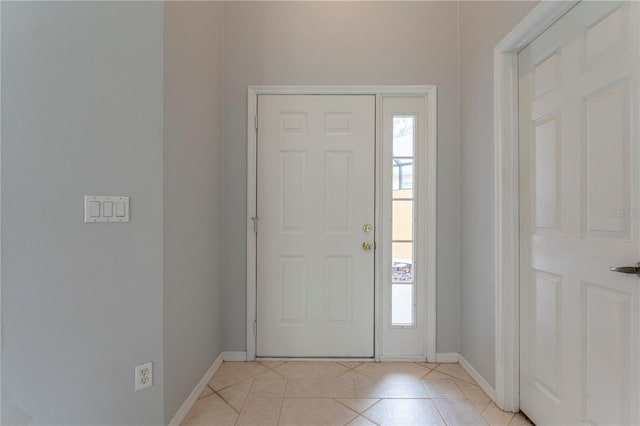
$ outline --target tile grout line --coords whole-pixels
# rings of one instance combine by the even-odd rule
[[[366,409],[365,411],[367,411],[369,410],[378,404],[385,399],[389,399],[387,398],[380,398],[380,399]],[[379,425],[378,423],[369,418],[370,417],[365,416],[364,411],[363,412],[361,415],[363,417],[368,420],[377,425]]]
[[[475,385],[479,387],[478,383],[473,380],[473,377],[471,380],[473,381],[471,381],[464,379],[459,378],[448,373],[443,372],[439,370],[438,371],[436,366],[432,371],[436,371],[439,373],[444,374],[455,379],[460,380],[467,383]],[[439,364],[438,367],[441,365],[443,364]]]
[[[511,415],[511,416],[508,421],[507,424],[508,425],[512,422],[515,417],[516,413],[504,411],[500,409],[500,408],[496,406],[497,409],[504,413],[507,413]],[[484,420],[488,422],[489,424],[489,420],[485,417],[484,413],[487,409],[492,403],[492,401],[490,400],[480,413]]]
[[[434,369],[430,369],[429,371],[419,378],[419,380],[420,380],[424,379],[427,375],[434,371],[435,371],[435,367]]]
[[[355,413],[356,413],[356,417],[355,418],[350,420],[349,423],[344,424],[347,425],[357,418],[357,417],[361,415],[361,414],[357,412],[357,411],[350,407],[349,407],[346,405],[337,400],[337,398],[330,398],[334,401],[344,407],[350,410]]]
[[[433,401],[433,405],[435,408],[437,413],[438,413],[444,424],[449,426],[444,417],[440,411],[437,404],[434,402]]]
[[[218,393],[219,392],[214,391],[215,395],[216,395],[228,406],[235,412],[238,414],[238,418],[240,414],[240,411],[239,411],[232,406],[223,396]],[[246,401],[247,397],[246,399],[245,397],[245,403]],[[244,401],[243,403],[243,408],[244,406]]]
[[[233,382],[221,388],[217,391],[209,384],[215,377],[215,376],[211,379],[207,385],[208,386],[215,392],[219,392],[225,390],[230,387],[235,385],[243,381],[251,379],[253,382],[253,379],[257,376],[266,372],[259,372],[261,373],[256,373],[243,378]],[[267,367],[258,362],[256,362],[265,368],[269,371],[271,370]]]
[[[481,389],[479,385],[474,381],[473,382],[463,379],[457,377],[447,373],[440,371],[435,368],[421,378],[421,380],[427,377],[424,377],[434,371],[435,371],[448,377],[453,379],[462,381],[468,384],[470,384],[478,387]],[[437,379],[432,379],[435,380],[439,380]]]
[[[480,412],[482,414],[490,404],[492,402],[490,398]]]
[[[468,401],[473,407],[477,411],[478,411],[482,418],[484,419],[483,411],[493,402],[486,394],[477,384],[478,383],[473,383],[473,385],[478,387],[481,392],[487,396],[488,400],[485,404],[482,409],[478,409],[473,403],[469,397],[456,381],[457,380],[460,380],[466,383],[471,384],[467,381],[445,373],[438,371],[439,373],[450,377],[456,380],[452,380],[455,386],[461,391],[464,396],[464,399]],[[456,399],[454,398],[431,398],[434,399]],[[431,379],[434,380],[442,380],[442,379]],[[448,381],[450,379],[443,379]],[[436,371],[435,369],[432,371]]]
[[[276,424],[279,424],[286,391],[286,387],[288,383],[288,379],[274,369],[286,364],[285,362],[272,367],[265,366],[262,362],[257,362],[269,371],[273,372],[285,380],[285,386],[281,397],[281,402],[278,414],[278,418]],[[256,376],[264,373],[259,373],[250,377],[252,381],[246,396],[243,401],[241,410],[239,412],[234,409],[238,414],[235,424],[237,424],[240,419],[241,414],[244,409],[246,405],[247,401],[250,397],[251,390],[255,382]],[[227,401],[223,399],[229,406],[232,406]]]
[[[289,361],[285,361],[283,362],[270,368],[260,362],[258,362],[270,371],[285,379],[289,379],[275,369],[278,368],[287,364],[288,362]]]
[[[270,370],[268,370],[276,374],[282,378],[284,378],[286,380],[289,378],[285,376],[279,372],[274,369]],[[280,364],[283,365],[285,364]]]
[[[233,411],[237,413],[239,417],[248,397],[249,399],[249,393],[254,382],[256,376],[263,373],[257,373],[245,378],[239,380],[222,388],[218,391],[214,390],[208,383],[207,385],[214,393],[216,395],[232,409]],[[244,399],[241,410],[239,411],[228,402],[219,392],[223,391],[231,387],[244,381],[250,379],[251,381],[247,395]],[[269,371],[269,368],[259,363],[261,365]]]
[[[335,362],[338,364],[348,369],[344,372],[335,377],[337,378],[340,377],[350,372],[355,372],[361,374],[363,374],[354,370],[359,367],[365,363],[360,362],[355,366],[350,368],[339,362]]]
[[[282,398],[279,411],[278,413],[278,417],[276,423],[276,425],[280,425],[280,421],[282,413],[284,403],[285,399],[286,389],[286,383],[285,386],[285,391]]]
[[[428,370],[428,372],[424,374],[424,375],[420,377],[420,380],[433,371],[441,364],[437,363],[433,363],[435,364],[435,367],[430,367],[423,365],[419,365],[421,364],[417,362],[413,362],[413,364],[418,365],[416,366],[422,367]]]
[[[339,404],[348,409],[356,413],[356,417],[350,420],[348,424],[358,418],[358,416],[362,415],[362,414],[357,412],[357,411],[343,403],[337,400],[339,399],[335,398],[330,398],[332,399]],[[341,398],[344,399],[360,399],[358,398]]]
[[[207,384],[203,390],[203,393],[206,388],[210,389],[212,392],[212,393],[203,397],[201,396],[198,397],[196,401],[202,400],[207,398],[215,394],[215,391]],[[202,395],[202,392],[201,393]]]

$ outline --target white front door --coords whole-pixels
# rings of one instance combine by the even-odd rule
[[[257,339],[256,356],[261,357],[374,357],[374,219],[375,95],[259,95],[258,100],[257,181],[257,214],[259,218],[257,240]]]
[[[638,170],[640,165],[639,116],[639,59],[638,2],[581,2],[519,54],[520,174],[520,316],[520,408],[538,425],[565,424],[621,425],[640,424],[640,317],[639,313],[640,279],[637,275],[611,272],[610,266],[633,266],[640,261],[640,187]]]

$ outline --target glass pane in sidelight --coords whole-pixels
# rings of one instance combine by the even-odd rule
[[[413,240],[413,200],[394,200],[392,203],[392,240]]]
[[[413,325],[413,284],[392,284],[392,325]]]
[[[413,242],[394,242],[392,245],[392,282],[397,283],[402,283],[413,282]]]
[[[400,115],[393,117],[393,157],[413,157],[415,134],[415,116]]]
[[[411,195],[408,196],[412,197],[412,190],[414,186],[414,174],[413,176],[414,164],[413,159],[399,158],[393,160],[393,167],[392,171],[393,181],[392,188],[394,192],[393,196],[397,198],[396,191],[408,191]]]

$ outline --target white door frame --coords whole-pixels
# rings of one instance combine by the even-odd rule
[[[519,322],[520,318],[519,305],[519,253],[520,239],[519,235],[518,130],[518,53],[559,19],[579,1],[540,2],[494,49],[494,138],[495,248],[495,363],[496,403],[502,409],[508,411],[519,411]]]
[[[427,133],[426,137],[428,157],[426,166],[428,175],[428,208],[426,214],[419,218],[426,224],[426,234],[431,236],[424,246],[427,256],[426,303],[426,353],[428,362],[435,362],[436,352],[436,205],[437,88],[433,85],[421,85],[417,86],[249,86],[247,102],[247,281],[247,360],[254,360],[256,356],[256,338],[255,331],[257,302],[256,257],[257,242],[253,219],[256,215],[257,175],[256,164],[257,132],[257,105],[258,95],[322,95],[376,95],[376,151],[375,162],[376,170],[382,170],[382,132],[381,102],[384,96],[425,96],[428,102],[427,115]],[[375,300],[374,313],[374,356],[376,361],[380,361],[382,334],[381,325],[382,315],[381,298],[382,292],[380,251],[375,251],[374,289]],[[375,177],[376,181],[375,229],[381,229],[383,195],[381,182],[382,174],[377,172]]]

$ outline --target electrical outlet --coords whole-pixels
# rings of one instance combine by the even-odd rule
[[[135,367],[135,383],[134,390],[136,391],[152,386],[153,382],[153,376],[152,363],[150,362]]]

